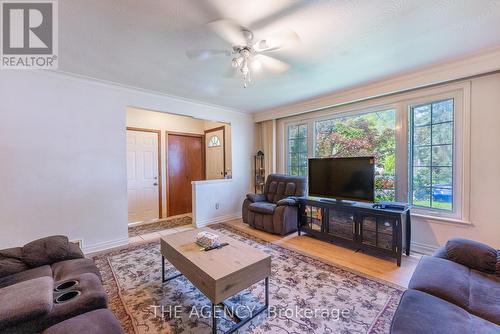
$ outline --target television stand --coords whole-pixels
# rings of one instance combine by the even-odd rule
[[[353,248],[357,251],[362,250],[371,253],[393,257],[397,260],[397,265],[401,266],[401,258],[404,249],[408,257],[410,253],[411,227],[410,207],[406,205],[402,208],[379,208],[370,203],[348,202],[308,197],[302,197],[297,199],[299,204],[298,225],[298,232],[299,236],[304,233],[322,240]]]
[[[350,201],[348,201],[336,199],[322,198],[317,199],[322,202],[329,203],[339,204],[344,205],[352,205],[356,204],[356,202]]]

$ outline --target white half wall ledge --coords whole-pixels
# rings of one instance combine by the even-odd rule
[[[236,186],[239,182],[233,179],[218,179],[220,180],[196,181],[192,181],[192,205],[193,225],[196,227],[202,227],[207,225],[236,219],[241,217],[241,212],[242,204],[247,192],[235,193],[226,192],[229,184]]]
[[[191,183],[195,185],[211,184],[222,183],[231,182],[234,180],[232,179],[215,179],[211,180],[204,180],[192,181]]]
[[[301,101],[280,107],[270,109],[254,113],[254,122],[262,122],[268,120],[283,118],[297,115],[328,108],[331,108],[366,100],[399,93],[415,89],[427,87],[498,71],[500,70],[500,46],[471,55],[462,58],[436,64],[427,67],[413,72],[389,78],[379,80],[375,82],[345,90],[335,92]]]

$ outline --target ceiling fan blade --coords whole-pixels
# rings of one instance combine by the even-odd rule
[[[208,26],[223,39],[228,42],[232,45],[246,45],[247,41],[244,32],[246,29],[233,21],[224,19],[208,23]]]
[[[187,58],[199,60],[204,60],[212,58],[212,57],[221,55],[228,56],[232,53],[231,52],[226,50],[210,50],[208,49],[204,50],[190,50],[186,51]]]
[[[262,66],[262,68],[276,74],[280,74],[286,72],[290,67],[290,65],[284,62],[273,57],[261,54],[259,54],[254,57],[254,61],[255,61],[259,62]]]
[[[256,43],[254,47],[259,52],[268,52],[278,50],[285,47],[289,47],[300,43],[300,38],[296,32],[292,30],[284,30],[271,36]]]

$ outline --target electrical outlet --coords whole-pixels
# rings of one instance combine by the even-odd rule
[[[215,204],[215,208],[217,211],[220,207],[220,204],[218,203]]]

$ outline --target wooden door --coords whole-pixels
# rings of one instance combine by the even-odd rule
[[[192,188],[191,181],[204,180],[204,141],[202,136],[178,134],[172,134],[168,133],[167,138],[168,194],[168,208],[167,212],[168,216],[173,216],[192,212]]]
[[[133,222],[146,221],[156,219],[160,217],[160,189],[158,149],[159,141],[159,132],[153,131],[127,130],[127,182],[128,204],[128,221]]]
[[[225,131],[224,127],[214,128],[216,129],[205,130],[206,154],[206,176],[207,180],[216,179],[223,179],[225,176]]]

